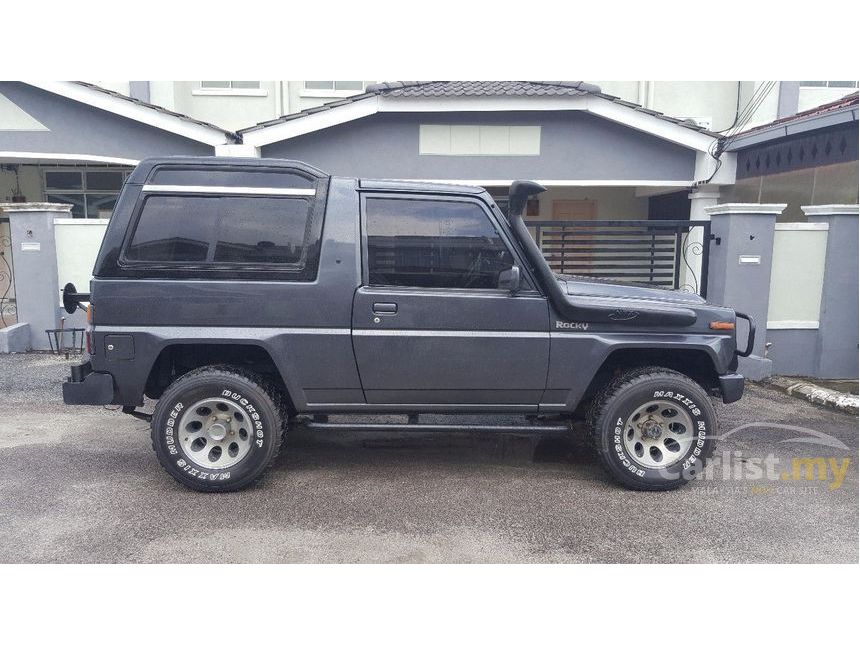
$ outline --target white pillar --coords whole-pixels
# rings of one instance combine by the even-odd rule
[[[703,238],[703,228],[695,227],[684,237],[681,253],[681,264],[679,282],[679,288],[684,291],[701,293],[705,285],[702,284],[702,257],[704,249],[704,244],[711,242]],[[710,221],[710,216],[706,210],[709,207],[717,205],[719,197],[719,186],[707,185],[695,189],[688,195],[691,201],[690,210],[690,221]]]
[[[708,208],[712,223],[712,231],[721,242],[711,248],[711,265],[709,273],[709,299],[716,304],[727,306],[752,316],[757,328],[752,357],[739,358],[739,371],[751,380],[759,380],[772,374],[772,361],[764,357],[767,340],[767,317],[769,305],[775,221],[785,208],[787,204],[728,203]],[[738,331],[739,345],[744,346],[747,341],[747,326],[742,322]]]
[[[14,277],[18,322],[29,324],[30,346],[34,349],[49,349],[49,341],[45,330],[57,328],[60,315],[60,291],[58,283],[57,258],[54,219],[59,218],[70,218],[71,205],[54,203],[0,203],[0,212],[9,217],[11,231],[12,251],[14,259]]]

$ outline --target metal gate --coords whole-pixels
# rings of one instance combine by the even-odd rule
[[[710,221],[664,220],[546,220],[525,222],[554,272],[649,284],[694,292],[706,298],[707,292],[710,228]]]
[[[0,328],[9,326],[17,322],[17,312],[14,288],[11,232],[8,218],[0,218]]]

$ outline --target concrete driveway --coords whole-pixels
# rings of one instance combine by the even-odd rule
[[[151,451],[147,425],[120,413],[99,408],[63,406],[60,385],[70,363],[56,356],[33,354],[0,357],[0,562],[858,562],[858,419],[816,408],[764,388],[753,388],[740,404],[717,406],[723,432],[750,423],[764,424],[735,432],[716,447],[721,459],[708,478],[669,493],[636,493],[619,488],[607,478],[579,440],[457,435],[317,434],[297,433],[288,440],[274,469],[256,488],[233,494],[209,495],[187,491],[162,471]],[[774,476],[755,476],[756,468],[763,473],[769,457]]]

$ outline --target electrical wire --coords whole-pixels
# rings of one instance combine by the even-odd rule
[[[752,107],[757,103],[759,99],[767,95],[776,83],[775,81],[767,81],[756,89],[742,110],[738,105],[735,119],[730,127],[716,132],[721,134],[725,132],[737,131],[754,113],[758,106]]]
[[[733,140],[746,126],[758,110],[758,109],[776,85],[776,81],[770,81],[759,87],[761,91],[758,96],[754,95],[744,112],[740,116],[737,123],[734,128],[730,129],[726,137]]]
[[[727,134],[721,139],[715,139],[708,149],[708,154],[715,160],[715,169],[709,178],[700,184],[706,184],[712,181],[722,166],[721,155],[731,142],[735,140],[752,118],[767,97],[776,85],[776,81],[767,81],[756,89],[744,109],[737,113],[733,123],[729,128],[717,132]]]

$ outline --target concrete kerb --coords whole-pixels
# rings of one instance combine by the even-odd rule
[[[793,378],[775,376],[765,381],[766,385],[784,392],[795,398],[801,399],[819,407],[823,407],[856,416],[860,410],[860,399],[857,395],[845,393]]]

